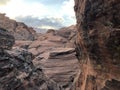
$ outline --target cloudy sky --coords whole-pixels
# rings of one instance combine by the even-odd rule
[[[75,17],[73,8],[74,4],[74,0],[0,0],[0,13],[6,13],[6,16],[11,17],[9,18],[14,19],[21,22],[21,21],[26,23],[27,25],[37,28],[44,28],[42,29],[46,28],[48,29],[50,28],[57,29],[62,27],[67,26],[74,24],[75,24],[76,20],[75,22]]]

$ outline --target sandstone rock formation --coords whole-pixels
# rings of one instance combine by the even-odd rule
[[[8,32],[3,29],[0,29],[0,61],[0,90],[64,90],[57,84],[53,81],[47,78],[43,72],[41,68],[37,68],[33,65],[32,61],[34,57],[33,56],[32,54],[27,51],[23,49],[18,49],[6,50],[12,48],[13,44],[14,44],[14,40],[13,36],[11,36]]]
[[[77,56],[79,60],[81,69],[81,73],[79,77],[79,79],[76,84],[76,89],[74,90],[120,90],[120,9],[120,0],[75,0],[75,4],[74,8],[76,15],[77,23],[78,35],[76,43],[76,48]]]
[[[15,49],[17,46],[20,47],[25,48],[35,56],[34,61],[33,59],[34,66],[38,68],[42,68],[46,76],[54,81],[58,84],[63,88],[66,90],[74,90],[73,88],[75,85],[75,80],[78,73],[80,73],[78,59],[77,61],[76,54],[74,47],[74,42],[76,35],[76,28],[75,26],[71,26],[69,27],[61,28],[61,29],[57,31],[52,29],[48,30],[45,34],[38,34],[37,39],[34,41],[16,41],[16,44],[14,45]]]
[[[14,36],[16,40],[34,40],[35,36],[34,38],[35,30],[34,32],[33,28],[29,27],[23,23],[19,22],[14,21],[16,20],[9,19],[9,18],[4,15],[6,14],[0,14],[0,28],[6,29],[7,30]]]

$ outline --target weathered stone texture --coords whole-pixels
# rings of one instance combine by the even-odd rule
[[[119,90],[120,84],[120,9],[120,0],[75,0],[75,4],[74,8],[76,15],[77,22],[78,36],[76,42],[76,48],[77,56],[81,65],[82,72],[79,78],[78,82],[76,86],[77,90]]]

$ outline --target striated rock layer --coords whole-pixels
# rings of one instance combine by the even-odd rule
[[[4,15],[6,14],[0,14],[0,28],[6,29],[7,30],[14,36],[16,40],[34,40],[35,36],[34,37],[35,34],[35,30],[34,32],[33,28],[29,27],[23,23],[19,22],[14,21],[16,20],[9,19],[9,18]]]
[[[41,54],[36,58],[35,58],[33,62],[35,65],[35,66],[39,67],[40,66],[42,67],[45,74],[46,75],[51,79],[53,80],[64,88],[66,89],[64,90],[69,90],[74,86],[74,82],[78,73],[80,73],[79,68],[78,60],[77,59],[75,55],[76,53],[75,54],[75,49],[73,48],[54,48],[52,49],[47,51],[42,54]]]
[[[76,43],[76,48],[77,56],[79,60],[81,67],[82,70],[78,80],[76,84],[76,90],[120,90],[120,9],[120,0],[75,0],[75,4],[74,8],[76,15],[77,23],[78,35]]]

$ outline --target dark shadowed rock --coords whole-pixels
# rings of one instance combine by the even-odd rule
[[[0,28],[0,49],[11,49],[15,42],[15,40],[13,36],[9,34],[7,30]]]
[[[47,78],[44,73],[43,73],[41,68],[35,68],[33,64],[32,65],[32,61],[33,57],[32,54],[24,50],[13,50],[11,51],[3,52],[1,53],[0,51],[0,89],[3,90],[22,90],[20,89],[27,90],[63,90],[62,88],[53,81]]]
[[[75,2],[74,10],[75,10],[77,22],[78,36],[76,42],[76,48],[77,56],[79,60],[81,67],[82,70],[80,71],[82,72],[79,77],[79,79],[76,84],[76,90],[119,90],[120,88],[120,9],[119,11],[120,5],[120,0],[74,0]]]

